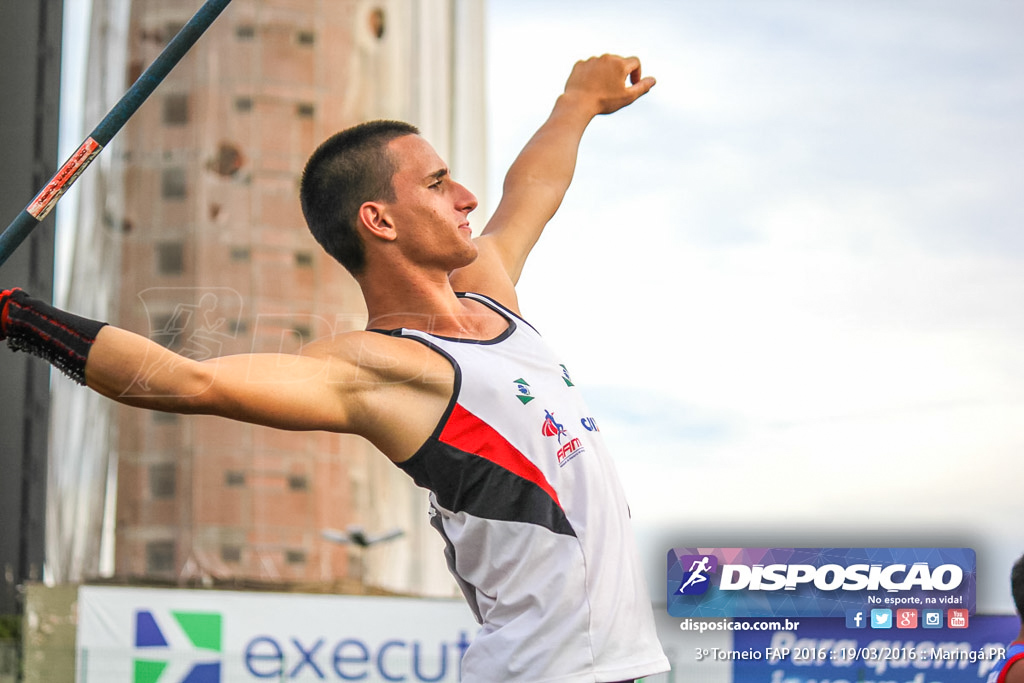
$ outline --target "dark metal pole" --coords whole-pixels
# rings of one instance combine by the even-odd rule
[[[232,0],[208,0],[185,25],[147,69],[35,198],[0,235],[0,267],[27,236],[52,209],[63,194],[124,125]]]

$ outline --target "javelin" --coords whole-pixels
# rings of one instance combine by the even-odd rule
[[[27,236],[50,212],[64,193],[124,125],[232,0],[207,0],[204,4],[176,35],[69,159],[35,198],[0,235],[0,267]]]

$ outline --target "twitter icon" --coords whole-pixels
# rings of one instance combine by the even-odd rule
[[[870,614],[871,620],[871,627],[875,629],[888,629],[892,628],[892,611],[889,609],[872,609]]]

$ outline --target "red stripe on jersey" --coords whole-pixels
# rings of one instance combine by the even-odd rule
[[[1024,642],[1014,641],[1006,651],[1006,660],[1000,670],[996,679],[996,683],[1005,683],[1011,666],[1016,665],[1021,666],[1020,662],[1024,659]]]
[[[452,412],[440,435],[439,440],[460,450],[477,455],[490,461],[520,477],[535,484],[549,495],[561,510],[561,504],[553,488],[539,469],[500,434],[485,422],[465,409],[461,404],[456,403]]]

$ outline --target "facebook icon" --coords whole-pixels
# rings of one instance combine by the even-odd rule
[[[846,628],[866,628],[866,621],[867,621],[864,610],[846,610]]]

